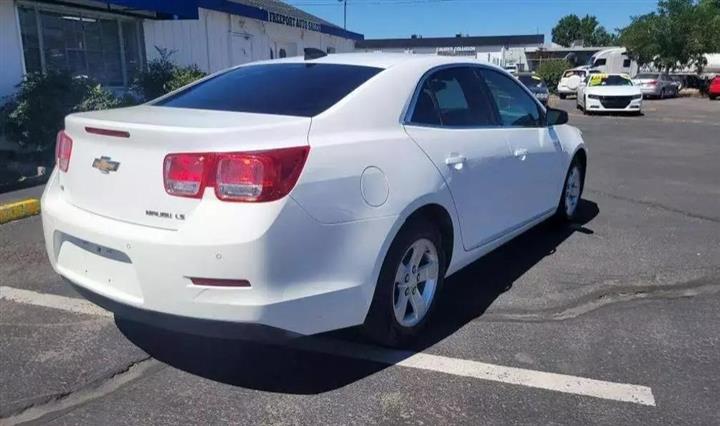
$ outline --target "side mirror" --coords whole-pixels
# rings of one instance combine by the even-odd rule
[[[546,116],[547,118],[547,122],[548,126],[560,125],[567,124],[569,120],[568,114],[566,111],[553,108],[547,108]]]

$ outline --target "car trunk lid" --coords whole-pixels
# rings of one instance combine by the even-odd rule
[[[166,155],[171,153],[216,152],[244,152],[308,145],[307,139],[311,118],[273,115],[145,106],[70,115],[66,119],[66,133],[73,141],[69,170],[58,174],[65,199],[76,207],[110,218],[137,224],[167,229],[179,229],[203,200],[173,196],[166,193],[163,181],[163,164]],[[215,197],[211,189],[205,193],[205,197]]]

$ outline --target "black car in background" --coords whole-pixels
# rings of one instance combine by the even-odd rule
[[[532,73],[520,73],[515,76],[519,80],[533,93],[542,104],[546,106],[549,98],[549,91],[546,84],[541,78],[536,75]]]

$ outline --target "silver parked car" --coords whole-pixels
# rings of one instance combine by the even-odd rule
[[[639,87],[645,98],[656,98],[663,99],[667,97],[674,97],[678,96],[678,87],[670,78],[667,74],[659,73],[640,73],[633,80],[633,84]]]

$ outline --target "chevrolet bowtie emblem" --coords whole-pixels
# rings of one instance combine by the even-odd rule
[[[109,174],[109,172],[114,172],[118,170],[120,163],[116,161],[112,161],[110,157],[101,156],[103,157],[94,159],[93,164],[92,162],[92,167],[97,169],[104,174]]]

